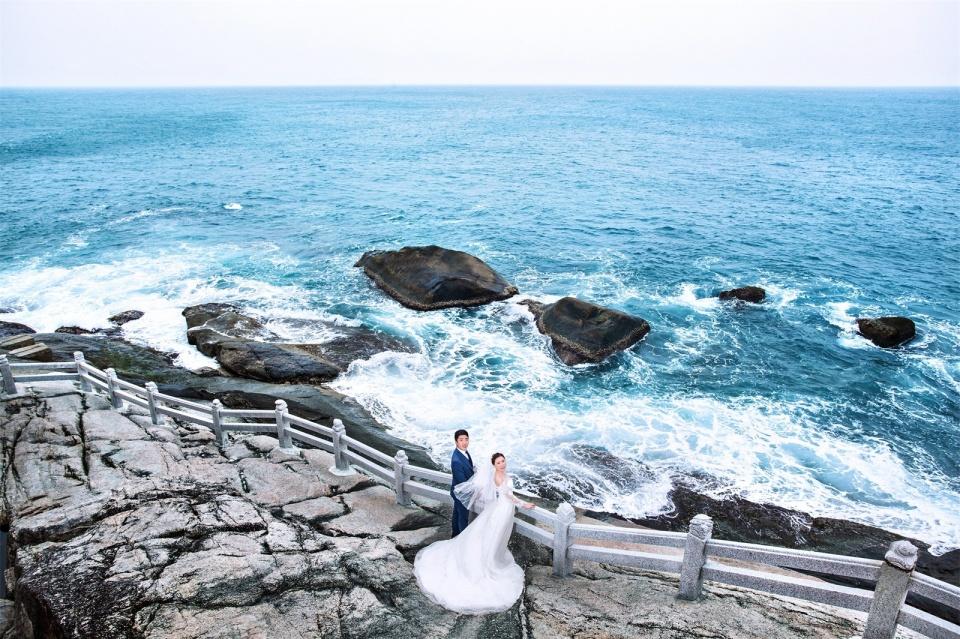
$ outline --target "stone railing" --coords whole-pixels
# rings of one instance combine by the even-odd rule
[[[960,613],[960,587],[914,572],[918,549],[908,541],[893,542],[883,561],[712,539],[713,522],[706,514],[693,517],[687,533],[667,532],[604,525],[576,523],[574,508],[562,502],[554,513],[540,507],[520,510],[515,518],[515,532],[552,549],[554,574],[562,578],[570,575],[573,559],[679,574],[679,598],[696,601],[706,580],[868,613],[863,639],[893,639],[898,625],[936,639],[960,639],[960,626],[904,603],[909,592]],[[87,363],[82,352],[76,352],[74,362],[12,364],[0,354],[0,372],[4,394],[17,396],[19,384],[64,380],[78,381],[82,392],[103,392],[117,410],[126,402],[147,410],[154,425],[168,417],[212,428],[219,446],[227,444],[227,432],[274,434],[283,448],[292,448],[295,441],[333,453],[333,473],[345,475],[361,470],[393,486],[398,504],[410,506],[413,495],[450,503],[450,474],[410,465],[403,449],[392,457],[348,436],[341,421],[334,419],[332,429],[289,413],[286,402],[277,399],[275,410],[225,409],[218,399],[207,405],[160,393],[152,381],[141,387],[118,378],[114,369],[101,370]],[[823,575],[873,582],[876,586],[870,590],[744,567],[743,563],[793,569]]]

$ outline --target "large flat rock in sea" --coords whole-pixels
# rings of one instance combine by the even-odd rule
[[[403,305],[416,310],[433,310],[452,307],[466,307],[482,305],[494,301],[507,299],[517,293],[517,289],[483,261],[467,253],[431,245],[422,247],[407,247],[393,251],[372,251],[365,253],[355,265],[363,268],[365,273],[385,292]]]

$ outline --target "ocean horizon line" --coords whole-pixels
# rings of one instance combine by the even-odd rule
[[[303,84],[203,84],[165,85],[161,84],[125,85],[0,85],[0,91],[23,91],[32,90],[43,91],[72,90],[76,91],[159,90],[279,89],[477,89],[485,88],[498,89],[551,89],[632,89],[755,90],[861,91],[866,90],[891,91],[930,90],[960,90],[960,82],[952,85],[848,85],[834,84],[814,85],[792,84],[655,84],[609,84],[599,83],[595,84],[515,83],[447,83],[409,83]]]

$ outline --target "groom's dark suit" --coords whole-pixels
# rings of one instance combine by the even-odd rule
[[[452,527],[452,537],[456,537],[461,532],[465,529],[468,523],[468,511],[464,504],[459,501],[454,494],[453,487],[471,478],[474,474],[472,458],[468,452],[461,453],[458,448],[452,452],[451,465],[453,479],[450,493],[453,498],[454,504]]]

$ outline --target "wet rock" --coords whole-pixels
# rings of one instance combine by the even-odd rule
[[[21,323],[0,321],[0,338],[3,338],[16,335],[28,333],[36,333],[36,331],[29,327]]]
[[[235,305],[228,303],[206,303],[188,307],[183,310],[182,314],[185,318],[188,329],[204,324],[209,320],[219,316],[227,312],[239,312],[239,310]]]
[[[127,310],[107,318],[110,322],[118,326],[141,318],[144,314],[144,312],[137,310]]]
[[[95,334],[98,330],[90,330],[75,326],[58,327],[54,332],[62,334],[85,335]]]
[[[195,345],[203,353],[212,357],[216,357],[219,343],[225,341],[244,340],[274,340],[279,339],[276,335],[266,329],[260,321],[254,318],[235,311],[228,311],[210,319],[202,325],[188,329],[187,333],[188,343]]]
[[[868,318],[857,318],[858,332],[878,346],[888,348],[897,346],[913,339],[916,334],[915,322],[905,317],[890,316],[892,317]]]
[[[756,303],[760,303],[764,301],[766,293],[763,288],[755,286],[746,286],[744,287],[736,288],[720,292],[717,297],[721,300],[738,300],[743,302]]]
[[[246,341],[226,341],[219,344],[217,358],[222,367],[233,374],[243,377],[274,383],[298,383],[317,384],[330,381],[338,375],[340,370],[331,363],[296,345]]]
[[[517,289],[480,259],[464,252],[451,250],[436,246],[408,247],[393,251],[372,251],[365,253],[355,265],[364,269],[365,274],[373,280],[382,290],[405,306],[417,310],[432,310],[453,307],[471,307],[509,298],[517,293]]]
[[[650,330],[649,324],[643,319],[571,297],[565,297],[552,304],[544,304],[528,300],[521,303],[527,306],[534,315],[538,329],[550,337],[555,352],[566,365],[573,365],[588,362],[599,362],[616,352],[627,349],[642,339]]]

